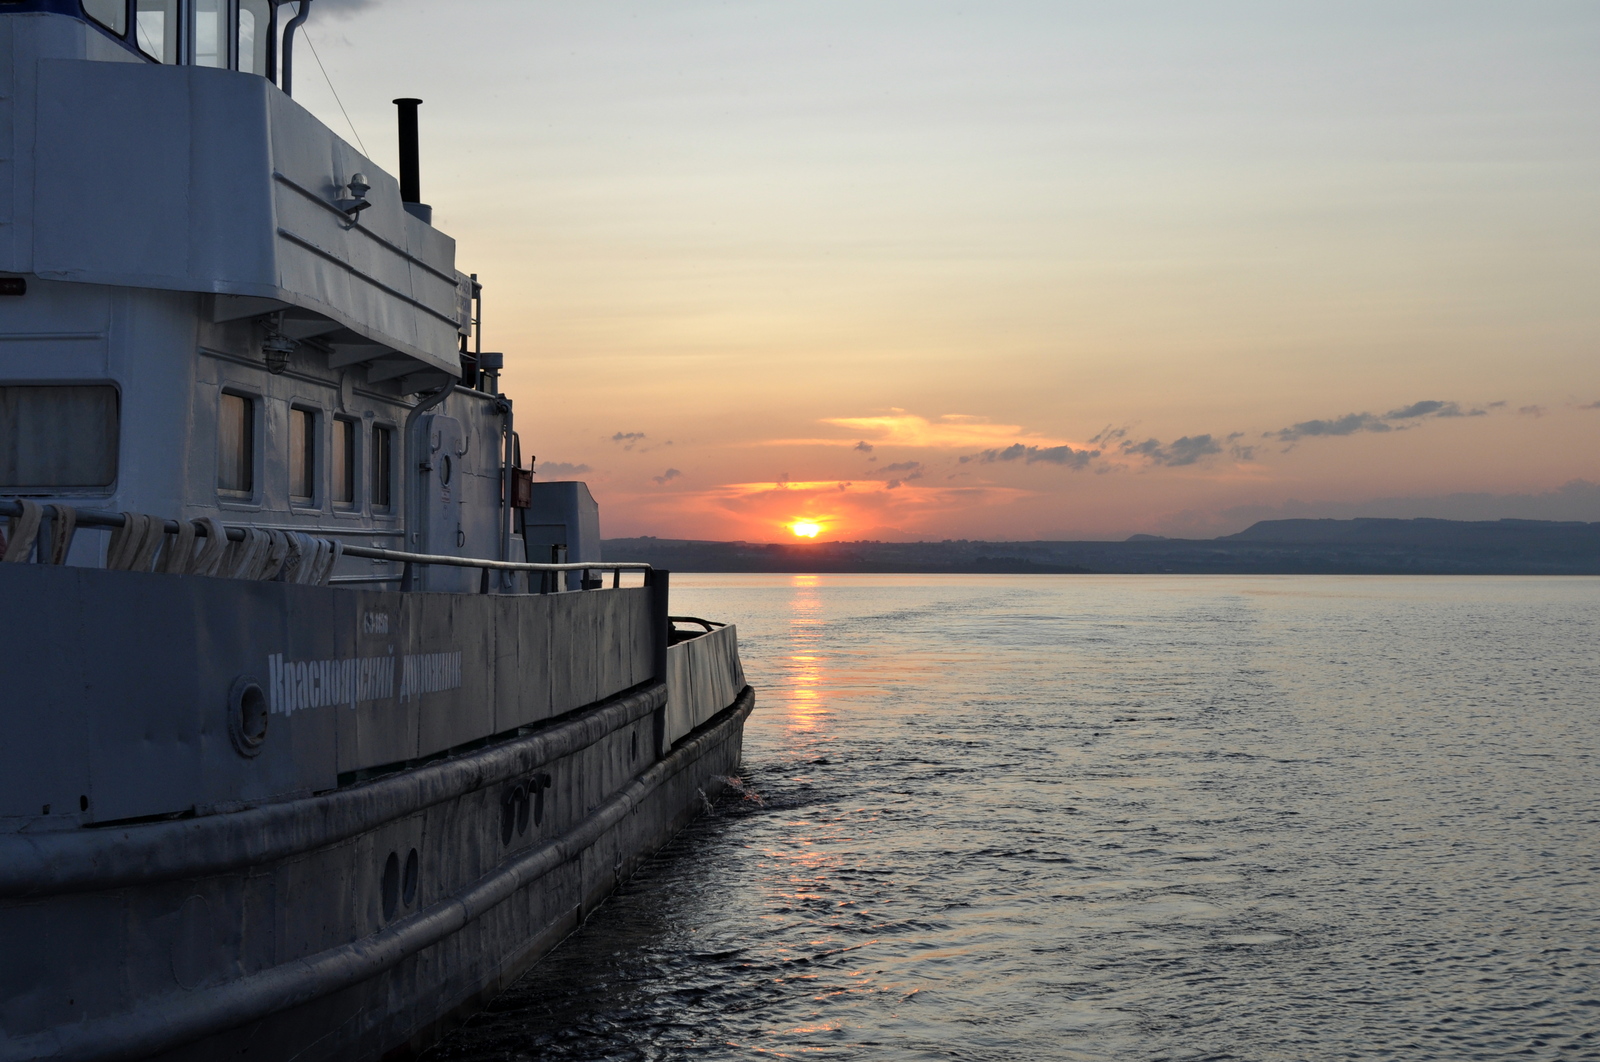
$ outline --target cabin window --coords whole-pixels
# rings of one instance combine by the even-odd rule
[[[394,436],[393,429],[377,425],[372,431],[371,462],[371,500],[374,508],[388,510],[392,505],[393,442]]]
[[[125,36],[127,29],[127,0],[82,0],[82,9],[89,18],[119,36]]]
[[[268,74],[268,47],[271,36],[270,29],[271,13],[270,0],[238,0],[237,51],[237,67],[242,72],[264,75]]]
[[[161,63],[174,64],[178,62],[178,0],[135,0],[134,30],[137,46],[143,53]]]
[[[354,421],[337,417],[333,425],[331,454],[332,484],[332,500],[336,506],[353,507],[356,499],[356,425]]]
[[[117,390],[111,385],[0,385],[0,488],[104,488],[116,481],[120,422]]]
[[[228,67],[228,34],[227,30],[228,0],[193,0],[193,64],[202,67],[224,68]]]
[[[315,474],[317,417],[314,411],[293,406],[290,411],[289,491],[291,503],[310,506],[314,501],[316,478]]]
[[[224,392],[221,396],[219,412],[217,488],[220,492],[240,496],[250,496],[254,490],[255,403],[247,396]]]

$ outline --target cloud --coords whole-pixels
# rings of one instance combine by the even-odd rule
[[[1119,450],[1124,454],[1142,456],[1155,464],[1176,467],[1192,465],[1202,457],[1222,452],[1222,445],[1208,433],[1196,436],[1184,436],[1165,446],[1153,437],[1141,443],[1123,442]]]
[[[1537,417],[1543,417],[1547,411],[1546,407],[1539,405],[1521,406],[1518,410],[1519,414]]]
[[[925,471],[923,464],[917,461],[903,461],[883,466],[880,470],[885,473],[902,473],[902,475],[888,480],[885,484],[886,490],[897,490],[907,482],[923,478]]]
[[[645,432],[623,432],[619,431],[611,437],[612,441],[622,444],[625,451],[632,451],[637,444],[646,438]]]
[[[1442,410],[1453,409],[1457,408],[1455,403],[1448,403],[1437,400],[1423,400],[1389,412],[1384,419],[1389,420],[1400,420],[1437,414]],[[1458,415],[1447,412],[1443,415]]]
[[[1384,419],[1394,421],[1430,416],[1444,418],[1487,415],[1486,410],[1480,409],[1462,410],[1458,403],[1435,400],[1424,400],[1386,413]]]
[[[1050,447],[1028,446],[1017,443],[1002,449],[989,449],[974,455],[960,457],[962,463],[974,460],[984,463],[1005,462],[1021,460],[1028,464],[1043,462],[1066,466],[1076,470],[1084,468],[1095,458],[1101,456],[1101,450],[1075,450],[1069,444]]]
[[[537,464],[536,471],[542,474],[559,477],[580,475],[591,471],[591,467],[586,464],[578,463],[578,464],[556,461],[545,461]]]
[[[1405,429],[1411,425],[1396,422],[1412,421],[1424,418],[1450,418],[1486,416],[1488,410],[1482,409],[1463,410],[1457,402],[1437,400],[1421,400],[1393,410],[1380,416],[1367,412],[1351,413],[1335,418],[1303,421],[1285,428],[1263,433],[1263,437],[1292,442],[1303,438],[1323,436],[1345,436],[1366,432],[1379,433]]]
[[[660,475],[652,477],[653,481],[659,485],[664,485],[673,480],[682,476],[682,472],[675,468],[668,468]]]
[[[854,443],[848,439],[789,439],[769,440],[766,445],[801,445],[846,446],[860,451],[862,447],[891,446],[954,449],[981,447],[997,448],[1020,440],[1026,444],[1044,447],[1060,445],[1069,440],[1051,438],[1027,431],[1019,425],[993,424],[979,417],[951,413],[931,419],[897,410],[879,416],[855,418],[825,418],[821,423],[848,429],[853,436],[866,438]]]
[[[648,437],[642,432],[619,432],[610,437],[612,441],[622,445],[623,449],[628,452],[648,453],[661,448],[674,446],[671,439],[648,445],[640,445]]]
[[[1387,432],[1393,430],[1392,426],[1373,414],[1364,412],[1347,414],[1338,418],[1303,421],[1282,429],[1264,433],[1264,437],[1275,438],[1285,441],[1293,441],[1307,437],[1332,436],[1345,436],[1363,432]]]
[[[1250,432],[1236,431],[1221,435],[1206,433],[1182,436],[1168,443],[1152,436],[1139,442],[1128,425],[1109,424],[1083,443],[1045,437],[1018,425],[994,424],[975,416],[949,414],[930,419],[896,409],[877,417],[825,418],[823,424],[850,429],[854,438],[768,440],[765,445],[845,446],[868,455],[879,446],[949,448],[974,446],[975,450],[959,457],[960,463],[1049,463],[1080,470],[1093,466],[1096,472],[1114,472],[1130,466],[1113,459],[1095,464],[1100,457],[1137,458],[1152,465],[1175,468],[1197,465],[1210,456],[1226,453],[1234,462],[1256,462],[1259,446],[1243,441]],[[1300,439],[1404,431],[1427,419],[1481,417],[1506,403],[1491,403],[1487,408],[1465,407],[1457,401],[1424,398],[1379,414],[1367,411],[1302,421],[1276,430],[1261,432],[1259,437],[1292,444]],[[922,473],[908,462],[899,462],[881,467],[884,475],[908,482]]]
[[[1600,401],[1596,401],[1581,406],[1578,408],[1588,410],[1600,410]]]
[[[1087,441],[1092,446],[1105,446],[1126,437],[1131,429],[1127,427],[1115,428],[1108,426]]]

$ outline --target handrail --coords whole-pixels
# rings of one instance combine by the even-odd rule
[[[654,569],[648,562],[596,561],[564,562],[560,563],[504,561],[490,559],[416,553],[350,544],[342,547],[342,555],[413,564],[444,565],[488,570],[541,572],[604,571],[649,571]],[[77,527],[122,528],[126,522],[124,513],[101,510],[69,507],[77,513]],[[23,510],[20,502],[0,500],[0,516],[20,516]],[[224,525],[226,536],[231,541],[243,541],[246,536],[246,525]],[[177,534],[181,525],[178,520],[168,519],[163,522],[164,533]],[[197,537],[207,537],[205,525],[195,524]],[[307,528],[308,534],[319,529]]]
[[[701,625],[707,633],[717,628],[726,627],[726,623],[708,620],[702,618],[689,616],[668,616],[669,622],[674,624],[681,623],[692,623]]]
[[[646,562],[616,562],[600,561],[551,563],[500,561],[484,558],[468,558],[445,555],[429,555],[346,544],[343,548],[343,555],[418,564],[440,564],[491,570],[515,571],[566,572],[585,570],[652,570],[652,565]]]

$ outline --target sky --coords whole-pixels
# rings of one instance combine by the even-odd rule
[[[1600,519],[1600,5],[1584,2],[1213,3],[834,0],[724,2],[315,0],[306,32],[316,53],[297,62],[297,99],[393,173],[395,96],[421,96],[422,196],[485,287],[485,349],[502,350],[523,447],[544,479],[585,478],[599,501],[605,535],[782,542],[808,522],[826,539],[1038,539],[1224,535],[1273,516]]]

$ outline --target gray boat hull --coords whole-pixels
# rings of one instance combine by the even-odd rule
[[[231,702],[217,694],[228,674],[275,652],[296,658],[293,640],[316,636],[327,660],[315,686],[343,696],[270,716],[269,739],[293,749],[391,718],[411,726],[462,713],[517,725],[399,763],[350,764],[328,788],[214,803],[136,820],[96,821],[90,800],[73,801],[74,825],[54,809],[0,832],[0,1059],[370,1059],[427,1045],[454,1017],[475,1009],[547,952],[644,859],[668,841],[736,773],[753,692],[744,683],[731,626],[667,647],[664,577],[653,587],[548,595],[383,594],[257,583],[251,607],[281,609],[275,628],[233,652],[190,708],[183,689],[162,700],[153,686],[109,708],[136,718],[148,703],[196,728],[165,747],[238,762],[221,785],[246,785],[268,757],[233,752],[224,725]],[[144,640],[180,657],[219,646],[208,614],[240,605],[223,580],[57,569],[55,578],[7,564],[0,573],[12,604],[27,605],[28,591],[51,592],[32,627],[4,631],[14,644],[66,645],[81,603],[141,622]],[[60,719],[13,699],[0,706],[15,738],[0,754],[6,765],[27,759],[30,730],[63,737]],[[364,654],[422,661],[387,688],[373,678],[365,702],[355,692],[359,668],[332,663]],[[485,680],[422,667],[442,641],[484,661]],[[0,663],[0,688],[21,689],[33,663],[25,652]],[[519,672],[555,691],[525,723]],[[376,636],[365,616],[390,613],[393,651],[363,649]],[[121,770],[111,777],[121,800],[137,804],[139,774]],[[602,696],[570,708],[560,700],[586,685]],[[571,649],[534,661],[529,648],[558,642]],[[376,759],[372,741],[350,746]],[[125,717],[111,731],[138,731]],[[287,759],[271,777],[292,777]]]
[[[430,1043],[451,1016],[475,1010],[561,940],[628,874],[686,824],[738,769],[744,720],[755,703],[748,686],[733,704],[555,836],[542,837],[530,811],[527,835],[500,845],[507,786],[531,774],[551,774],[550,789],[619,758],[635,726],[648,722],[661,691],[656,687],[618,699],[554,728],[439,765],[448,778],[387,778],[360,786],[374,803],[393,803],[394,818],[332,845],[209,877],[148,882],[11,904],[7,947],[51,954],[53,963],[96,965],[99,941],[94,929],[108,907],[136,920],[151,937],[145,964],[170,970],[124,970],[126,988],[141,999],[125,1012],[9,1038],[0,1049],[3,1059],[224,1058],[366,1059]],[[316,912],[354,904],[382,923],[386,853],[404,854],[412,845],[420,851],[417,899],[369,936],[239,977],[239,953],[271,947],[276,931],[294,931],[295,911],[315,922]],[[280,816],[275,828],[291,831],[340,812],[323,796],[296,802],[293,816]],[[484,847],[504,850],[488,873],[470,876]],[[428,896],[427,881],[471,878],[459,887]],[[175,992],[139,991],[174,982]]]

